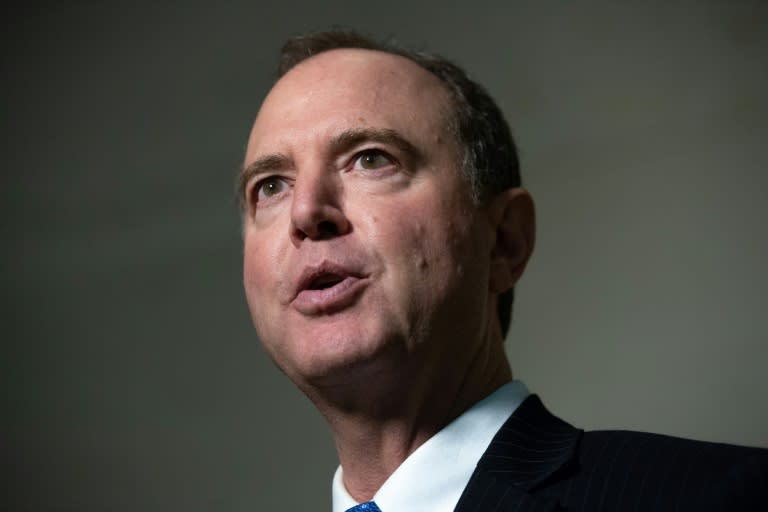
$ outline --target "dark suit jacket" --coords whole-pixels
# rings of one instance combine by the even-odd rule
[[[602,511],[768,511],[768,450],[689,440],[654,434],[622,431],[584,432],[557,418],[547,411],[537,396],[531,395],[514,412],[498,432],[480,461],[456,508],[455,512]]]

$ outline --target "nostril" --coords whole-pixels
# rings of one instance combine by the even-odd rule
[[[323,221],[317,224],[317,231],[320,236],[337,236],[339,233],[338,226],[334,222],[330,221]]]
[[[344,235],[350,230],[351,226],[342,209],[334,204],[323,204],[318,201],[294,201],[291,213],[291,237],[295,244],[307,239],[319,241],[332,239]]]

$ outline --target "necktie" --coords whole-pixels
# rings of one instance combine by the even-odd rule
[[[378,506],[372,501],[360,504],[348,509],[346,512],[382,512]]]

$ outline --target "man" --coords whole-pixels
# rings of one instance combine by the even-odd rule
[[[511,311],[512,289],[522,273],[534,247],[534,209],[531,197],[520,185],[516,153],[504,116],[483,89],[447,60],[376,43],[352,33],[332,32],[308,35],[289,41],[283,49],[279,79],[263,102],[249,138],[240,184],[244,221],[244,287],[256,330],[274,361],[319,409],[333,431],[340,462],[333,484],[334,510],[433,511],[522,510],[739,510],[766,501],[767,451],[682,440],[648,434],[613,432],[584,433],[549,414],[538,399],[513,378],[502,347]]]

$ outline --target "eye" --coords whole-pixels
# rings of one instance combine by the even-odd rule
[[[393,159],[383,152],[379,150],[366,150],[359,154],[355,162],[356,165],[366,170],[374,170],[383,168],[394,164]]]
[[[257,202],[261,200],[269,199],[278,195],[285,191],[288,186],[285,179],[279,176],[268,176],[257,182],[254,186],[251,195],[253,199]]]

